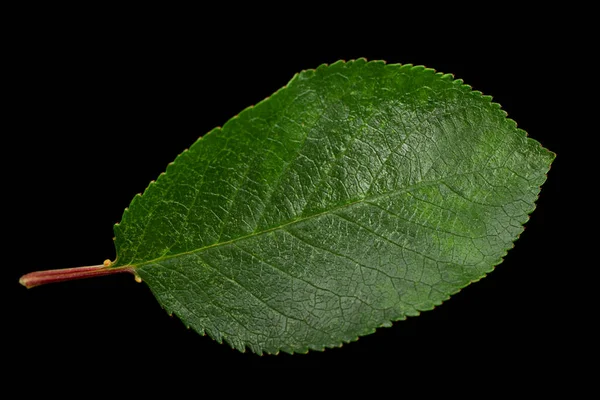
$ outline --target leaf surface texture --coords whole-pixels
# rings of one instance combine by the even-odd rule
[[[117,267],[132,265],[164,308],[195,330],[244,351],[246,347],[257,353],[299,352],[341,345],[380,327],[433,308],[473,281],[479,280],[499,264],[528,219],[554,155],[526,136],[491,99],[476,92],[460,80],[420,67],[369,62],[360,59],[301,72],[275,94],[208,133],[175,160],[142,196],[136,196],[116,227]]]

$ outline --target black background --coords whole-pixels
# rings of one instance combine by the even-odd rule
[[[13,373],[38,376],[101,370],[104,364],[127,372],[169,365],[169,374],[176,374],[179,368],[288,367],[338,367],[363,368],[394,359],[399,365],[422,365],[424,375],[451,369],[455,362],[486,368],[496,365],[534,367],[554,365],[557,359],[571,351],[565,341],[569,311],[561,287],[562,252],[564,158],[561,153],[571,130],[565,110],[570,106],[569,84],[559,78],[566,65],[577,65],[576,35],[550,20],[528,28],[535,15],[519,20],[517,11],[499,23],[463,16],[456,24],[467,29],[434,31],[432,24],[410,29],[397,22],[371,28],[354,19],[338,26],[308,22],[296,25],[282,18],[242,26],[211,16],[180,24],[168,17],[146,20],[134,14],[123,20],[116,18],[47,19],[42,15],[15,28],[7,63],[12,69],[5,82],[11,87],[7,109],[10,141],[3,141],[5,168],[4,188],[7,241],[4,250],[12,261],[4,265],[3,280],[7,285],[3,331],[10,335],[5,356],[13,356]],[[115,257],[112,227],[135,194],[143,191],[182,150],[190,146],[198,137],[283,86],[297,71],[340,60],[360,57],[421,65],[452,74],[490,96],[533,138],[558,155],[525,232],[494,273],[465,289],[441,306],[339,348],[302,355],[257,356],[249,352],[244,354],[186,329],[181,322],[162,311],[145,284],[138,284],[128,275],[83,280],[27,290],[16,283],[22,274],[36,270],[99,264]]]

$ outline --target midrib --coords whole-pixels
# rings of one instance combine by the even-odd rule
[[[505,167],[497,167],[495,168],[486,168],[476,171],[464,172],[451,175],[436,180],[417,183],[406,187],[369,197],[365,197],[340,205],[334,207],[324,211],[289,221],[277,226],[266,229],[258,232],[254,232],[226,241],[215,243],[192,250],[160,257],[137,264],[128,265],[129,267],[138,268],[175,258],[202,252],[210,249],[228,245],[233,243],[279,230],[308,220],[315,219],[319,217],[342,209],[351,208],[352,206],[359,205],[368,201],[374,201],[382,198],[395,196],[406,192],[412,189],[435,185],[441,183],[450,178],[465,176],[478,172],[489,171]]]

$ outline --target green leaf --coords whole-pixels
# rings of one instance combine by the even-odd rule
[[[131,270],[147,283],[162,306],[195,330],[242,351],[247,347],[257,353],[300,352],[342,345],[381,327],[434,308],[460,289],[491,272],[523,230],[554,156],[516,127],[499,106],[450,75],[411,65],[391,65],[359,59],[301,72],[275,94],[208,133],[178,157],[144,193],[135,197],[115,229],[118,260],[110,267]]]

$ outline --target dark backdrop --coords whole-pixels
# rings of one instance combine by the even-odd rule
[[[219,367],[365,367],[383,360],[398,360],[398,365],[427,365],[423,373],[450,369],[455,361],[486,367],[506,363],[522,367],[552,364],[555,357],[569,351],[562,341],[565,328],[565,298],[559,295],[561,260],[561,172],[565,162],[561,155],[568,120],[560,114],[569,101],[556,76],[574,54],[567,43],[557,41],[564,33],[552,24],[515,35],[486,31],[404,34],[401,29],[371,30],[363,35],[354,28],[304,27],[311,35],[295,35],[285,21],[277,20],[273,26],[237,31],[230,25],[196,31],[196,25],[164,29],[157,23],[140,28],[102,21],[33,26],[20,32],[11,49],[9,84],[16,86],[7,109],[13,124],[2,148],[11,164],[6,167],[3,194],[9,201],[5,211],[10,222],[5,227],[10,237],[4,250],[16,258],[4,267],[3,278],[10,288],[3,330],[10,332],[10,346],[18,350],[13,363],[16,374],[71,373],[81,369],[98,369],[107,363],[121,370],[146,370],[161,365],[189,365]],[[190,146],[198,137],[279,89],[298,71],[342,59],[361,57],[427,66],[442,72],[451,73],[485,94],[491,95],[528,134],[558,155],[525,232],[495,271],[478,283],[469,286],[436,309],[386,328],[340,348],[300,355],[259,356],[239,352],[190,331],[160,308],[145,284],[136,284],[130,275],[106,277],[26,290],[17,284],[20,275],[35,270],[97,264],[115,258],[112,227],[135,194],[143,191],[182,150]]]

